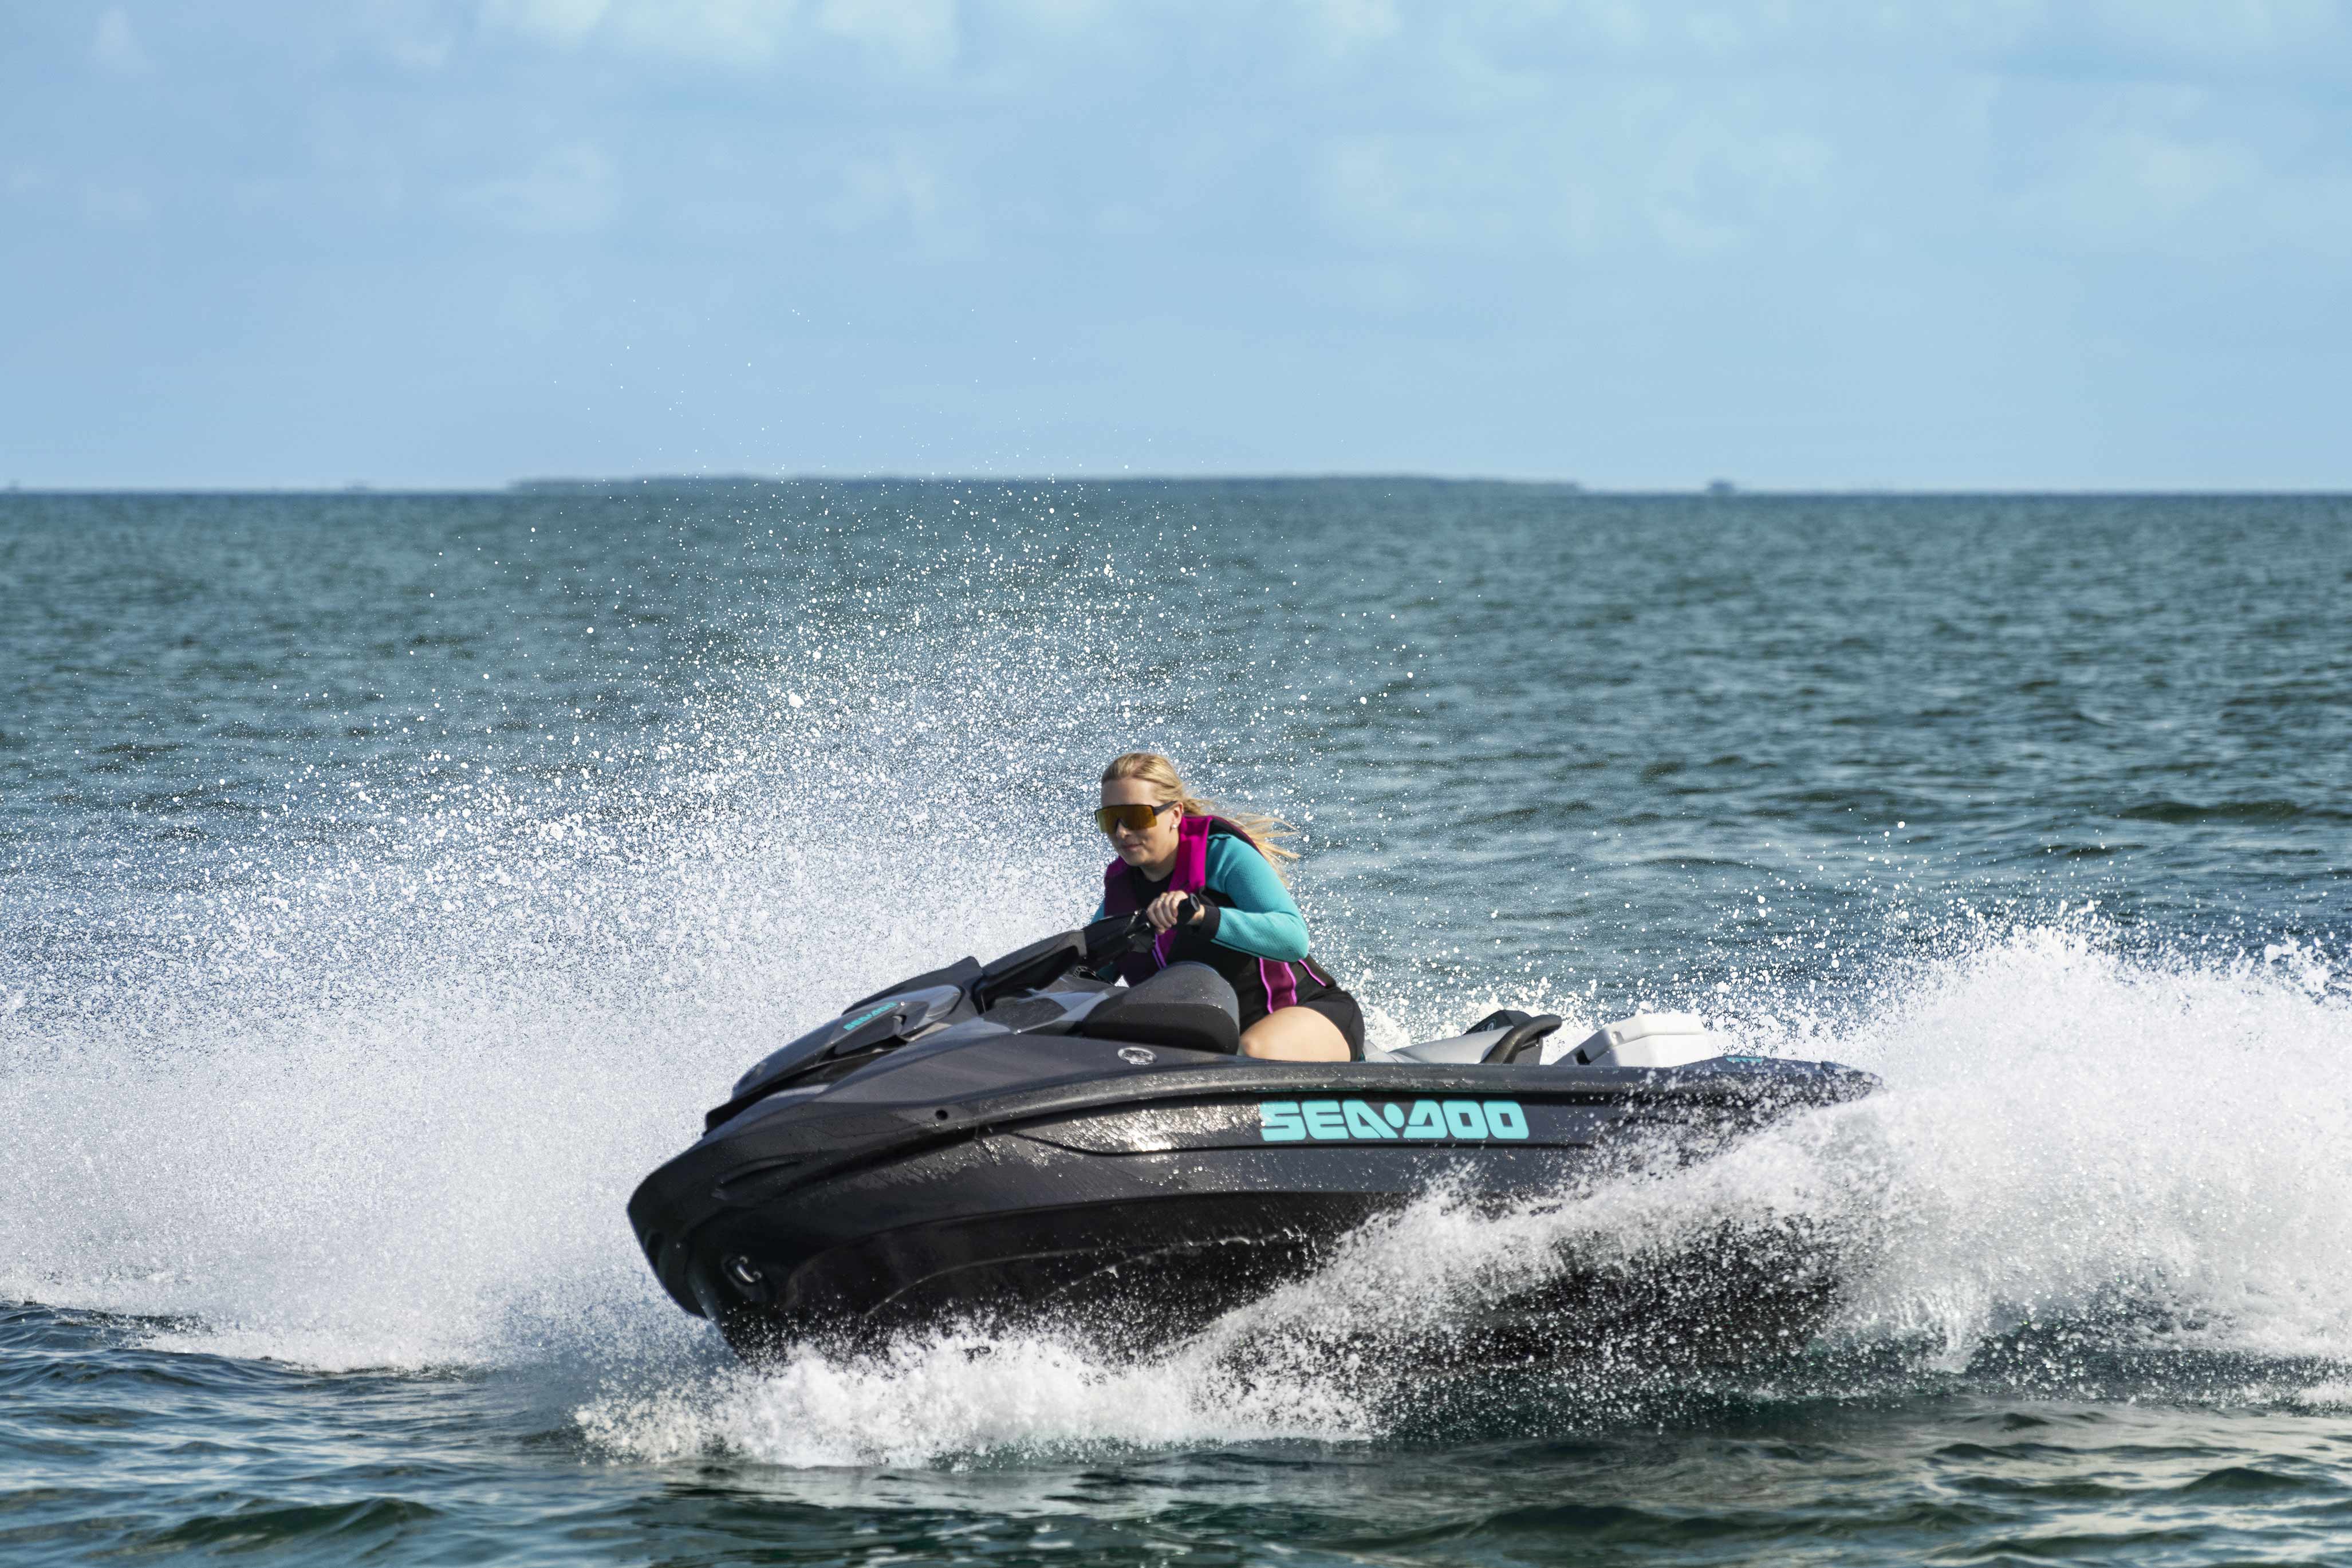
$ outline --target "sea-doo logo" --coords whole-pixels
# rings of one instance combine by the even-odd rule
[[[875,1007],[855,1018],[847,1020],[840,1026],[840,1033],[846,1034],[852,1032],[891,1010],[897,1005],[894,1000]]]
[[[1260,1102],[1262,1138],[1265,1142],[1333,1141],[1517,1141],[1528,1138],[1528,1122],[1521,1107],[1516,1100],[1419,1100],[1410,1105],[1393,1100],[1377,1104],[1353,1100]]]

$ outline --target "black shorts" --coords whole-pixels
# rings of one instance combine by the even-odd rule
[[[1329,1020],[1339,1031],[1348,1044],[1351,1060],[1363,1061],[1366,1037],[1364,1020],[1359,1005],[1349,994],[1335,986],[1327,988],[1312,999],[1297,1005],[1317,1012]]]

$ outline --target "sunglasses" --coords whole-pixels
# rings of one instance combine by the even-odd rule
[[[1131,833],[1146,832],[1153,826],[1160,813],[1178,808],[1179,802],[1165,802],[1158,805],[1130,804],[1102,806],[1093,816],[1103,833],[1109,834],[1117,827],[1124,827]]]

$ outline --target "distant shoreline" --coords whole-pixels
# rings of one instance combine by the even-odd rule
[[[1821,499],[2325,499],[2352,497],[2352,488],[1920,487],[1745,485],[1717,479],[1680,486],[1603,486],[1570,479],[1379,473],[1098,476],[823,475],[659,475],[589,478],[545,477],[478,484],[79,485],[0,485],[0,502],[13,497],[295,496],[352,500],[410,497],[612,495],[622,492],[685,493],[823,489],[836,490],[971,487],[998,489],[1273,489],[1372,485],[1446,489],[1486,489],[1591,498],[1763,500]]]

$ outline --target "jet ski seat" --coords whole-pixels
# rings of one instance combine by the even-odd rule
[[[1137,985],[1117,991],[1087,1015],[1076,1032],[1083,1037],[1232,1055],[1239,1053],[1238,1005],[1232,987],[1211,965],[1186,961],[1172,963]]]

